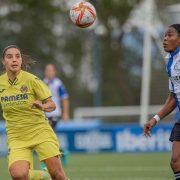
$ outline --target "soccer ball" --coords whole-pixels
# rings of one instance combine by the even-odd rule
[[[70,10],[70,18],[73,23],[78,26],[82,28],[85,28],[91,26],[94,22],[96,18],[96,11],[93,5],[88,2],[84,1],[83,1],[76,3]]]

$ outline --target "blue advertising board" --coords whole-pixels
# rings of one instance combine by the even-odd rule
[[[108,124],[105,125],[95,121],[86,122],[85,120],[81,122],[59,123],[56,130],[56,133],[62,148],[67,149],[72,152],[99,152],[103,151],[116,152],[154,152],[169,151],[171,148],[171,144],[169,141],[169,136],[173,125],[167,124],[159,124],[152,130],[151,138],[147,138],[142,135],[142,127],[136,124],[122,124],[116,125]],[[4,123],[0,123],[0,155],[5,155],[7,152],[6,140],[5,127]]]

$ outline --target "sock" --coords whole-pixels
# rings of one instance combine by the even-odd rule
[[[176,172],[174,172],[174,174],[175,180],[180,180],[180,171]]]
[[[43,170],[47,170],[46,166],[44,162],[40,162],[40,169]]]
[[[39,170],[29,170],[29,179],[32,180],[50,180],[50,176],[48,172],[47,171]]]
[[[63,167],[67,166],[68,161],[68,157],[69,153],[67,150],[60,149],[61,157],[62,166],[65,166]]]

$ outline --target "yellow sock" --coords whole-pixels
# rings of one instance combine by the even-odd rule
[[[29,180],[50,180],[50,176],[48,172],[47,171],[39,170],[29,170]]]

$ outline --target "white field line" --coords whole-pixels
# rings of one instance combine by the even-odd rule
[[[111,179],[109,179],[109,176],[108,178],[102,177],[103,178],[97,177],[95,177],[91,178],[93,177],[78,178],[73,178],[73,180],[169,180],[173,180],[171,178],[167,178],[157,177],[131,177],[129,178],[121,176],[122,177],[114,178],[111,177]]]
[[[121,172],[126,171],[130,172],[129,171],[133,172],[136,171],[136,172],[138,171],[142,172],[140,171],[149,171],[147,172],[152,171],[156,172],[159,171],[166,171],[170,170],[170,167],[166,166],[147,166],[145,167],[141,166],[131,167],[129,166],[125,167],[121,167],[113,166],[115,167],[110,166],[100,167],[95,166],[91,167],[73,167],[70,169],[67,170],[71,172],[77,171],[80,172],[105,172],[103,173],[110,172],[117,172],[115,171]]]

